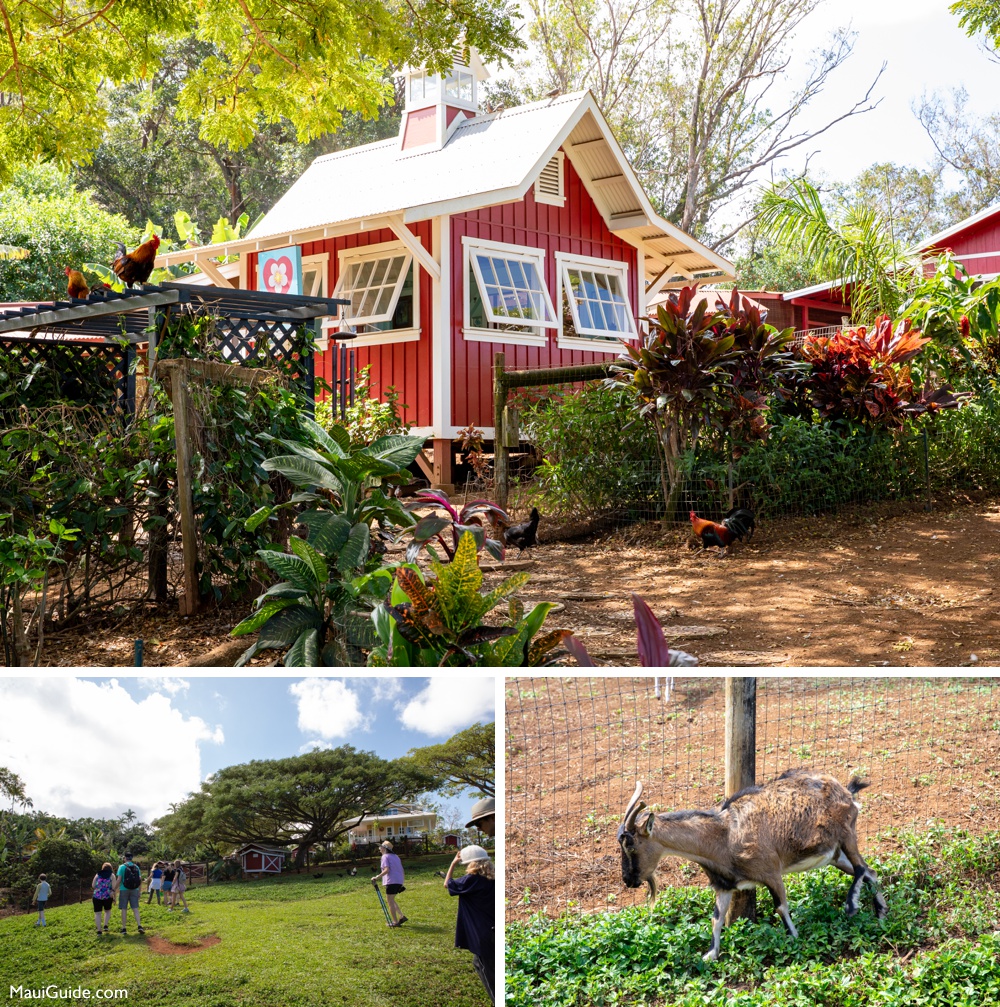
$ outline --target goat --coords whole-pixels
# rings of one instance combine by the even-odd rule
[[[715,893],[712,945],[704,960],[713,961],[719,958],[722,930],[733,893],[763,885],[770,891],[776,909],[792,938],[798,936],[789,911],[782,875],[820,868],[831,864],[854,878],[845,903],[848,918],[858,913],[858,898],[863,883],[871,888],[876,916],[883,919],[888,907],[879,890],[878,879],[859,853],[855,828],[859,806],[853,796],[870,784],[854,776],[846,788],[834,777],[793,768],[765,786],[751,786],[727,799],[718,810],[686,810],[659,814],[650,811],[641,825],[635,819],[646,806],[641,800],[642,783],[638,781],[617,836],[621,848],[623,883],[630,888],[649,887],[651,903],[657,897],[656,869],[663,856],[679,856],[702,866]]]

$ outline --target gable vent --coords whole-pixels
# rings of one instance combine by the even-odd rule
[[[564,155],[560,150],[550,159],[542,170],[534,186],[534,194],[536,202],[563,207],[565,203]]]

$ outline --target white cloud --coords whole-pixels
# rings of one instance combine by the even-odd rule
[[[402,679],[393,677],[374,677],[355,680],[369,684],[373,701],[379,703],[395,700],[403,694]]]
[[[190,687],[190,682],[181,678],[167,677],[140,677],[137,682],[146,688],[151,692],[164,692],[172,696],[182,692],[186,692]]]
[[[343,738],[358,729],[368,729],[371,720],[361,712],[358,694],[347,687],[341,679],[308,678],[292,684],[289,691],[297,700],[299,729],[305,733],[317,734],[324,739]]]
[[[106,683],[64,678],[0,678],[0,764],[19,774],[36,809],[67,817],[113,817],[131,807],[146,822],[166,812],[170,803],[180,801],[202,781],[200,743],[223,744],[222,727],[211,728],[199,717],[185,717],[165,694],[155,693],[135,701],[116,679]]]
[[[487,721],[493,718],[495,706],[495,684],[493,678],[455,678],[435,677],[430,679],[426,687],[406,704],[400,713],[399,720],[407,728],[432,736],[449,736],[477,721]]]
[[[325,750],[329,750],[334,747],[332,743],[318,739],[313,739],[300,746],[299,751],[300,754],[305,754],[316,751]]]

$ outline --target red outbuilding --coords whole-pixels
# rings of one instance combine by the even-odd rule
[[[240,860],[242,872],[244,877],[255,875],[274,874],[281,874],[287,854],[286,849],[253,843],[245,845],[234,851],[230,858]]]
[[[488,75],[474,50],[445,77],[417,69],[405,70],[406,103],[399,136],[317,158],[245,239],[160,255],[159,266],[193,260],[217,284],[227,283],[219,257],[239,254],[241,288],[283,281],[285,270],[300,258],[302,293],[346,297],[351,303],[341,319],[329,319],[316,363],[316,375],[330,379],[338,342],[356,348],[356,367],[370,366],[376,394],[395,386],[415,431],[432,441],[434,483],[451,484],[452,440],[471,423],[493,438],[492,370],[494,352],[504,351],[510,368],[567,366],[607,360],[621,352],[621,339],[635,340],[649,299],[662,290],[707,278],[732,280],[733,264],[670,224],[654,210],[589,90],[563,95],[516,107],[480,112],[478,87]]]

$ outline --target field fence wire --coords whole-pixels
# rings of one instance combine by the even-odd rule
[[[506,882],[508,913],[518,919],[541,911],[553,917],[569,909],[607,909],[643,902],[646,890],[630,891],[622,885],[616,831],[637,780],[643,781],[645,802],[657,810],[713,807],[724,798],[724,732],[725,678],[677,678],[658,700],[652,678],[576,678],[512,678],[507,681]],[[891,829],[925,829],[935,821],[981,834],[997,828],[1000,801],[1000,683],[991,678],[757,678],[756,778],[760,784],[798,766],[830,773],[845,783],[855,774],[872,782],[860,795],[859,840],[864,854],[896,848]],[[659,871],[663,884],[704,883],[699,867],[668,857]]]
[[[848,512],[881,503],[910,502],[924,507],[933,506],[933,490],[947,487],[946,476],[925,463],[922,437],[905,438],[868,465],[858,465],[848,472],[839,464],[816,468],[809,480],[787,477],[797,463],[792,457],[776,457],[774,466],[745,474],[738,464],[731,473],[722,466],[692,472],[687,478],[671,522],[679,526],[687,524],[690,509],[709,519],[719,520],[734,506],[750,507],[761,521],[790,517],[811,517]],[[510,512],[520,514],[537,505],[551,521],[574,528],[582,522],[603,529],[617,529],[641,522],[662,521],[665,509],[659,462],[650,459],[616,458],[604,454],[562,458],[554,465],[544,461],[512,482],[508,498]]]

